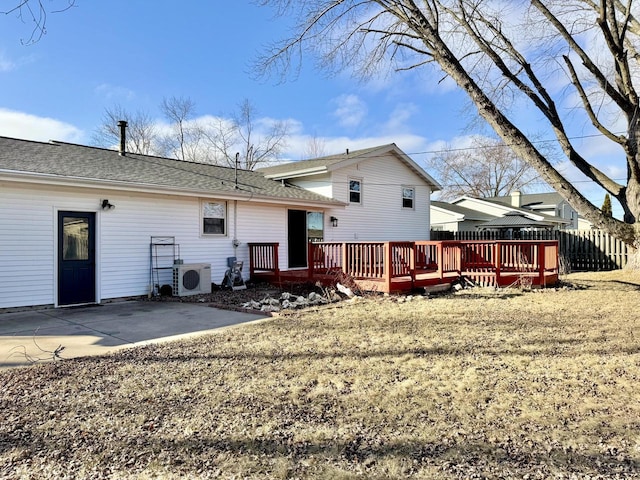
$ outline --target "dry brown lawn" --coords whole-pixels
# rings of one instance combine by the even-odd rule
[[[614,272],[569,275],[567,287],[536,291],[472,289],[455,294],[411,298],[375,297],[287,314],[259,324],[244,326],[194,340],[127,350],[111,356],[71,360],[0,372],[0,478],[375,478],[534,478],[640,478],[640,275]]]

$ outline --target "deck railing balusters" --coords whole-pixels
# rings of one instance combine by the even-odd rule
[[[480,284],[502,286],[515,283],[529,277],[531,281],[543,285],[558,282],[558,241],[495,241],[424,241],[402,242],[315,242],[309,244],[308,255],[309,262],[308,269],[302,273],[298,270],[289,272],[280,271],[278,264],[278,243],[249,243],[249,268],[251,277],[278,278],[288,274],[292,278],[296,276],[310,281],[335,279],[335,273],[341,272],[355,281],[379,291],[407,290],[420,286],[448,283],[463,275]]]

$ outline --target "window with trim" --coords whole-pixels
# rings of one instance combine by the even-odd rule
[[[226,202],[204,201],[202,204],[202,233],[206,235],[226,235],[226,219],[227,207]]]
[[[411,187],[402,187],[402,208],[413,209],[414,207],[415,189]]]
[[[353,179],[349,179],[349,202],[358,204],[362,203],[362,185],[361,180]]]

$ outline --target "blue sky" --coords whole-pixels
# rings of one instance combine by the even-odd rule
[[[51,139],[90,144],[94,132],[100,124],[104,110],[117,104],[130,111],[142,110],[160,119],[159,105],[164,97],[189,97],[195,102],[197,115],[229,116],[245,98],[251,100],[261,116],[290,122],[294,126],[285,158],[302,158],[310,137],[320,138],[328,154],[394,142],[422,166],[428,154],[447,145],[464,145],[469,112],[464,110],[465,98],[447,82],[437,83],[442,74],[426,71],[402,72],[362,84],[348,73],[331,76],[316,68],[312,58],[307,59],[299,76],[282,83],[277,78],[255,79],[251,71],[257,57],[267,44],[285,37],[291,26],[286,19],[274,17],[272,11],[246,0],[223,1],[123,0],[97,1],[77,0],[77,6],[63,13],[50,14],[47,19],[47,34],[37,43],[27,46],[20,43],[31,36],[31,25],[23,22],[14,15],[0,15],[0,135],[46,141]],[[601,205],[604,193],[590,188],[588,194],[595,204]]]

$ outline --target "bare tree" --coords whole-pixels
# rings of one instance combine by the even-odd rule
[[[259,166],[277,159],[286,146],[289,128],[287,122],[275,120],[257,118],[257,111],[255,106],[246,98],[239,106],[238,112],[233,115],[231,122],[221,118],[204,126],[203,134],[216,152],[216,163],[232,167],[236,166],[236,153],[238,160],[238,167],[243,169],[252,170]]]
[[[218,165],[235,167],[235,152],[239,153],[237,146],[237,142],[236,127],[234,122],[222,117],[213,117],[200,124],[201,133],[206,143],[213,152],[213,163]]]
[[[148,113],[141,111],[133,113],[128,112],[120,104],[106,109],[103,115],[102,123],[94,133],[93,138],[93,142],[97,145],[105,147],[112,147],[119,144],[120,140],[120,129],[117,124],[121,120],[126,121],[128,125],[126,136],[126,143],[125,147],[128,152],[142,154],[146,155],[158,153],[158,131],[155,123]]]
[[[326,146],[324,140],[315,135],[309,139],[306,145],[305,152],[305,157],[310,159],[311,158],[318,158],[326,155]]]
[[[427,161],[428,166],[443,186],[439,199],[446,201],[465,195],[484,198],[509,195],[513,191],[526,192],[532,183],[538,179],[537,173],[532,166],[515,155],[501,140],[482,137],[475,137],[470,148],[458,149],[446,148]]]
[[[211,160],[208,147],[203,141],[204,137],[201,125],[195,119],[195,103],[188,97],[172,97],[163,99],[160,109],[169,123],[169,131],[159,136],[158,141],[160,151],[166,156],[196,162],[207,163]]]
[[[260,129],[256,122],[257,111],[255,106],[246,98],[240,105],[239,111],[234,120],[235,128],[240,148],[240,166],[245,169],[252,170],[258,166],[277,159],[286,145],[286,141],[288,134],[288,124],[283,121],[277,121],[263,120]]]
[[[527,3],[486,0],[314,0],[262,0],[261,4],[274,6],[279,13],[295,15],[298,22],[294,35],[273,47],[259,63],[260,71],[286,73],[298,67],[302,53],[307,50],[319,55],[325,65],[339,69],[350,68],[358,74],[368,76],[385,67],[401,71],[429,65],[437,67],[455,82],[476,107],[480,115],[513,151],[537,170],[542,179],[557,191],[585,218],[633,246],[640,237],[640,113],[637,89],[640,45],[637,2],[616,0],[532,0]],[[601,187],[620,203],[624,212],[624,222],[607,216],[557,170],[536,145],[518,113],[525,108],[536,115],[537,129],[553,135],[565,158],[589,179]],[[611,178],[589,161],[569,134],[569,123],[580,115],[587,119],[606,141],[616,145],[627,164],[626,185]],[[571,98],[578,99],[579,108],[559,108]]]
[[[247,100],[243,101],[238,112],[231,118],[204,116],[206,117],[195,118],[195,104],[190,98],[173,97],[164,99],[159,107],[169,124],[153,120],[146,112],[129,113],[119,105],[106,109],[100,126],[93,136],[94,144],[111,147],[119,143],[120,131],[117,125],[121,119],[128,122],[127,141],[126,149],[133,153],[160,155],[188,161],[235,167],[237,155],[239,168],[254,170],[257,166],[276,160],[285,147],[288,134],[288,126],[286,122],[256,117],[255,107]]]
[[[6,15],[14,14],[24,23],[30,25],[31,31],[29,39],[20,41],[25,45],[30,45],[39,41],[46,33],[46,29],[47,17],[49,13],[59,13],[76,6],[76,0],[66,0],[43,2],[43,0],[16,0],[13,6],[6,10],[0,12]]]

